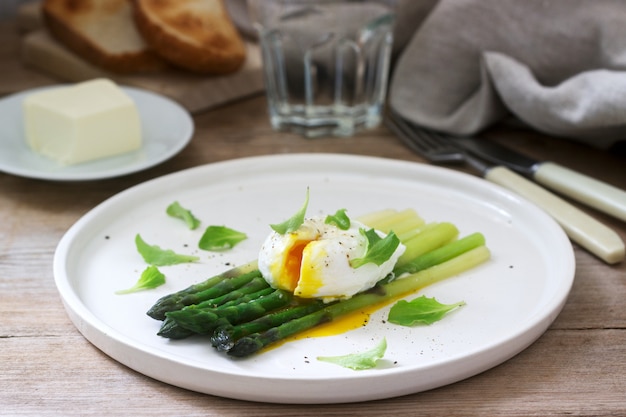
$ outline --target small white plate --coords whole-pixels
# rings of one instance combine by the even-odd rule
[[[28,94],[61,86],[53,86],[34,89],[11,95],[0,100],[0,171],[23,177],[60,181],[77,181],[102,179],[125,175],[152,167],[174,156],[188,144],[192,137],[194,126],[191,116],[182,106],[163,96],[137,88],[121,87],[135,102],[139,112],[142,126],[143,146],[134,152],[70,166],[62,166],[52,160],[33,152],[27,145],[24,135],[22,101]]]
[[[54,260],[55,281],[71,320],[89,341],[116,360],[148,376],[184,388],[214,395],[256,401],[291,403],[333,403],[372,400],[414,393],[452,383],[479,373],[505,361],[527,347],[544,332],[560,312],[572,285],[575,265],[572,246],[560,227],[540,209],[510,192],[478,178],[442,168],[395,160],[343,155],[295,154],[241,159],[207,165],[175,173],[135,186],[100,204],[72,226],[59,243]],[[290,217],[302,205],[307,187],[311,187],[308,215],[332,213],[343,207],[354,217],[377,210],[413,208],[428,222],[447,221],[456,224],[462,235],[483,232],[493,259],[471,271],[430,286],[419,292],[447,304],[463,300],[468,304],[433,325],[410,328],[385,323],[387,307],[376,312],[366,326],[341,335],[299,340],[243,360],[234,360],[215,351],[204,337],[173,341],[155,335],[161,323],[148,317],[145,313],[158,298],[257,257],[261,243],[270,230],[269,225]],[[160,268],[167,278],[166,284],[156,289],[128,295],[114,295],[114,291],[132,286],[146,266],[133,245],[137,232],[150,244],[201,257],[198,263]],[[371,348],[385,336],[389,345],[384,359],[376,369],[355,371],[319,361],[315,357],[354,353]],[[229,251],[215,254],[197,249],[197,242],[208,225],[225,225],[247,233],[249,238]],[[189,231],[181,221],[167,216],[164,209],[175,200],[190,210],[204,223],[197,230]]]

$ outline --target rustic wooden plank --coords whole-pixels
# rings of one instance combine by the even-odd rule
[[[203,415],[207,416],[252,414],[258,416],[284,415],[313,416],[325,415],[352,416],[358,408],[358,414],[364,416],[413,415],[419,409],[421,415],[481,416],[489,415],[512,416],[543,415],[624,415],[626,411],[626,383],[623,377],[626,372],[626,330],[550,330],[528,349],[509,361],[487,372],[452,385],[427,392],[398,398],[367,403],[357,407],[353,405],[319,405],[311,406],[260,404],[217,398],[169,386],[136,373],[113,361],[88,343],[76,332],[67,332],[63,336],[17,337],[1,340],[0,363],[11,365],[2,372],[0,400],[5,414],[50,415],[141,415],[145,413],[164,416],[181,415]],[[28,360],[17,360],[25,350],[29,352]]]

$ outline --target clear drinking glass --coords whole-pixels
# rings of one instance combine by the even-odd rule
[[[255,0],[250,2],[250,16],[258,31],[262,52],[265,83],[271,122],[275,129],[293,131],[308,137],[327,136],[349,136],[358,131],[380,125],[386,94],[393,38],[394,14],[395,1],[369,0]]]

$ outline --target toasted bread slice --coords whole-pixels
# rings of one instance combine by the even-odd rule
[[[42,4],[42,12],[45,24],[53,37],[84,59],[102,68],[113,72],[124,73],[130,73],[157,70],[168,67],[167,63],[150,49],[138,31],[133,21],[131,0],[44,0]]]
[[[199,73],[226,74],[236,71],[245,62],[246,52],[244,42],[228,14],[223,0],[134,0],[134,14],[136,25],[146,41],[158,54],[176,66]]]

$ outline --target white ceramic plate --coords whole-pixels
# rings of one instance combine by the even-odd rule
[[[327,403],[365,401],[409,394],[456,382],[498,365],[527,347],[544,332],[561,310],[573,281],[575,264],[571,244],[556,223],[535,206],[501,188],[480,179],[442,168],[385,159],[342,155],[294,154],[233,160],[194,168],[143,183],[112,197],[81,218],[63,237],[55,253],[54,268],[56,283],[71,320],[90,342],[118,361],[146,375],[177,386],[214,395],[256,401],[292,403]],[[160,323],[144,314],[157,299],[227,269],[229,264],[240,264],[255,258],[260,244],[270,230],[268,224],[284,220],[301,207],[307,186],[310,190],[309,215],[333,212],[344,207],[352,217],[385,208],[415,208],[426,221],[451,221],[459,227],[462,236],[477,231],[484,233],[493,259],[471,271],[423,289],[420,293],[450,303],[463,300],[468,304],[431,326],[408,328],[382,323],[388,309],[379,310],[365,327],[340,335],[296,341],[247,359],[234,360],[214,351],[204,338],[170,341],[156,335]],[[113,292],[131,286],[145,267],[133,243],[137,232],[149,243],[202,257],[199,263],[160,268],[167,275],[167,283],[157,289],[121,296]],[[315,360],[319,357],[359,352],[373,347],[385,336],[389,345],[384,359],[376,369],[355,371]],[[196,249],[198,240],[207,225],[225,225],[246,232],[250,238],[226,253],[214,254]],[[193,212],[204,224],[191,232],[179,220],[168,217],[164,208],[175,200]]]
[[[152,167],[172,157],[182,150],[192,138],[194,127],[192,118],[187,111],[174,101],[157,94],[136,88],[122,87],[125,92],[135,101],[140,115],[143,135],[143,146],[134,152],[70,166],[62,166],[52,160],[32,151],[25,142],[22,111],[22,102],[28,94],[60,86],[53,86],[30,90],[11,95],[0,100],[0,171],[23,177],[60,181],[77,181],[102,179],[125,175]]]

